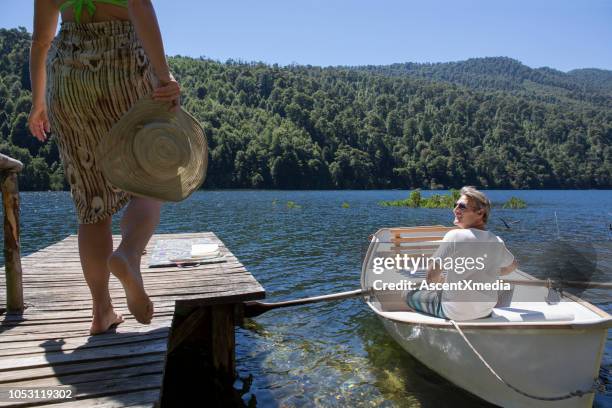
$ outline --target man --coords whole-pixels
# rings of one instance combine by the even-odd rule
[[[459,190],[461,195],[454,208],[454,224],[460,228],[449,231],[444,237],[442,243],[432,257],[426,278],[428,284],[445,283],[456,285],[461,283],[492,284],[502,275],[507,275],[516,269],[517,263],[500,238],[485,229],[491,208],[490,202],[484,194],[470,185]],[[441,290],[417,290],[404,292],[404,297],[408,305],[416,311],[442,318],[457,320],[471,320],[489,316],[497,301],[497,291],[493,290],[473,289],[468,287],[463,289]],[[443,276],[442,269],[446,269],[447,277]],[[449,269],[446,265],[453,265]]]

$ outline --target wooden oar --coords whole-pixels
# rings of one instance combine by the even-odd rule
[[[249,301],[243,303],[244,310],[243,308],[244,317],[253,317],[258,316],[270,310],[278,308],[294,306],[318,302],[325,301],[332,301],[356,297],[368,294],[371,291],[362,289],[358,289],[350,291],[312,297],[292,300],[279,302],[272,302],[268,303],[257,301]]]
[[[504,282],[517,285],[528,286],[541,286],[554,288],[565,287],[585,288],[586,289],[591,288],[608,289],[612,289],[612,283],[598,282],[587,282],[573,281],[551,280],[542,280],[538,279],[530,280],[508,280],[501,278]]]
[[[295,306],[324,301],[333,301],[357,297],[370,294],[371,290],[361,289],[358,289],[350,291],[286,301],[278,302],[272,302],[250,301],[243,303],[243,311],[244,317],[256,317],[272,309]],[[565,281],[545,280],[509,280],[503,279],[503,281],[511,284],[527,286],[563,287],[593,288],[612,289],[612,283],[594,282]]]

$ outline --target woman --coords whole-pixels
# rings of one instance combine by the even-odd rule
[[[442,283],[457,284],[461,282],[492,283],[502,275],[508,274],[517,268],[517,263],[500,238],[485,229],[491,207],[490,201],[484,194],[470,185],[459,190],[461,195],[453,210],[455,225],[460,228],[449,231],[444,237],[442,243],[432,257],[434,261],[428,270],[427,283]],[[425,290],[407,291],[404,295],[409,306],[414,310],[439,317],[460,321],[477,319],[488,316],[497,302],[497,292],[472,289],[469,286],[459,290]],[[446,279],[442,274],[441,263],[434,260],[452,260],[454,267],[448,269]]]
[[[171,110],[178,111],[180,102],[180,87],[169,71],[154,8],[149,0],[35,0],[34,27],[30,58],[30,69],[33,103],[28,123],[31,133],[43,143],[50,131],[55,134],[78,219],[78,246],[83,273],[92,295],[93,317],[90,334],[102,333],[123,321],[123,317],[113,309],[108,286],[111,271],[124,286],[129,310],[140,323],[149,324],[153,315],[153,305],[144,288],[140,270],[141,256],[159,221],[161,201],[136,197],[114,187],[105,179],[93,154],[97,143],[106,136],[111,128],[134,103],[146,94],[153,94],[154,99],[171,102]],[[122,241],[113,253],[111,216],[128,204],[121,220]],[[59,14],[62,18],[61,28],[55,37]]]

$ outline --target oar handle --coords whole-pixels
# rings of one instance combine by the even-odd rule
[[[332,301],[358,297],[370,293],[370,290],[358,289],[355,290],[311,297],[279,302],[273,302],[249,301],[243,303],[243,313],[244,317],[253,317],[258,316],[270,310],[278,308],[294,306],[318,302],[325,301]]]

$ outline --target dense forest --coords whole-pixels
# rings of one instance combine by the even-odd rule
[[[570,105],[574,102],[587,102],[599,107],[612,108],[612,71],[596,69],[576,69],[566,73],[549,68],[532,69],[515,60],[504,57],[494,58],[477,58],[456,62],[429,64],[410,63],[379,66],[350,67],[351,69],[390,76],[413,76],[463,85],[473,89],[502,91],[550,103]]]
[[[546,68],[532,69],[510,58],[483,58],[454,63],[351,67],[280,66],[234,61],[222,62],[176,56],[169,58],[171,69],[183,89],[182,105],[202,122],[209,142],[209,168],[205,188],[322,188],[432,188],[455,187],[470,184],[486,188],[611,188],[612,182],[612,72],[592,69],[562,72]],[[32,103],[28,67],[30,35],[24,28],[0,30],[0,151],[24,162],[25,167],[19,183],[22,190],[67,189],[54,138],[43,144],[29,134],[26,121]]]

